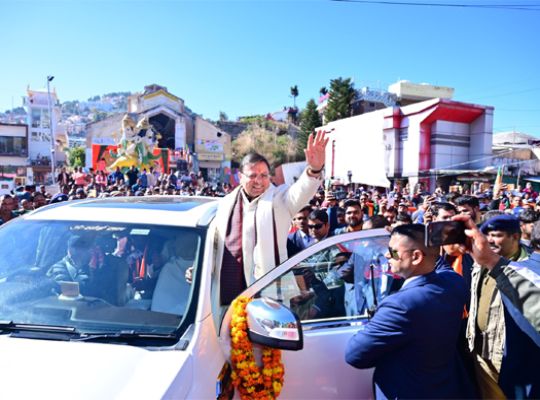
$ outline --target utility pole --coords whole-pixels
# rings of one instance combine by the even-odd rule
[[[56,184],[55,183],[55,139],[53,125],[53,120],[52,109],[50,89],[50,83],[54,78],[54,76],[50,75],[47,78],[47,87],[48,99],[49,121],[51,147],[50,152],[51,150],[51,171],[52,185]]]

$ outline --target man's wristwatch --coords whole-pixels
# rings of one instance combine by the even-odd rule
[[[320,174],[324,168],[324,164],[319,170],[315,170],[310,166],[308,166],[307,171],[309,175],[311,175],[315,176],[320,175]]]

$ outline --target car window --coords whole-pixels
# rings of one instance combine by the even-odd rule
[[[76,327],[80,332],[116,332],[123,331],[161,333],[173,333],[178,327],[192,299],[192,287],[185,280],[185,269],[199,264],[204,231],[198,229],[163,226],[94,222],[17,220],[0,228],[0,320],[18,323]]]
[[[264,296],[274,298],[290,308],[305,322],[329,319],[354,317],[366,315],[369,310],[375,308],[379,301],[389,294],[398,283],[395,276],[389,270],[386,256],[389,236],[380,236],[353,240],[327,246],[302,260],[281,276],[256,294],[256,297]]]

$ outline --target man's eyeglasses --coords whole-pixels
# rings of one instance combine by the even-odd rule
[[[388,251],[392,259],[396,260],[400,260],[401,257],[400,256],[397,250],[390,247],[388,247]],[[404,252],[415,251],[412,249],[408,249],[410,250],[404,250],[401,252]]]
[[[260,178],[262,180],[270,179],[269,178],[270,174],[250,174],[248,175],[242,172],[242,174],[248,178],[250,180],[255,180],[258,178]]]
[[[307,225],[309,229],[313,229],[317,230],[322,228],[324,225],[323,223],[319,223],[317,224],[309,224]]]

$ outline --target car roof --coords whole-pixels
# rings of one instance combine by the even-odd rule
[[[24,215],[23,218],[29,220],[95,221],[140,223],[144,224],[194,227],[199,226],[207,226],[213,218],[217,209],[218,199],[213,197],[193,196],[174,196],[145,196],[113,197],[94,199],[75,200],[57,203],[43,207],[31,213]]]

